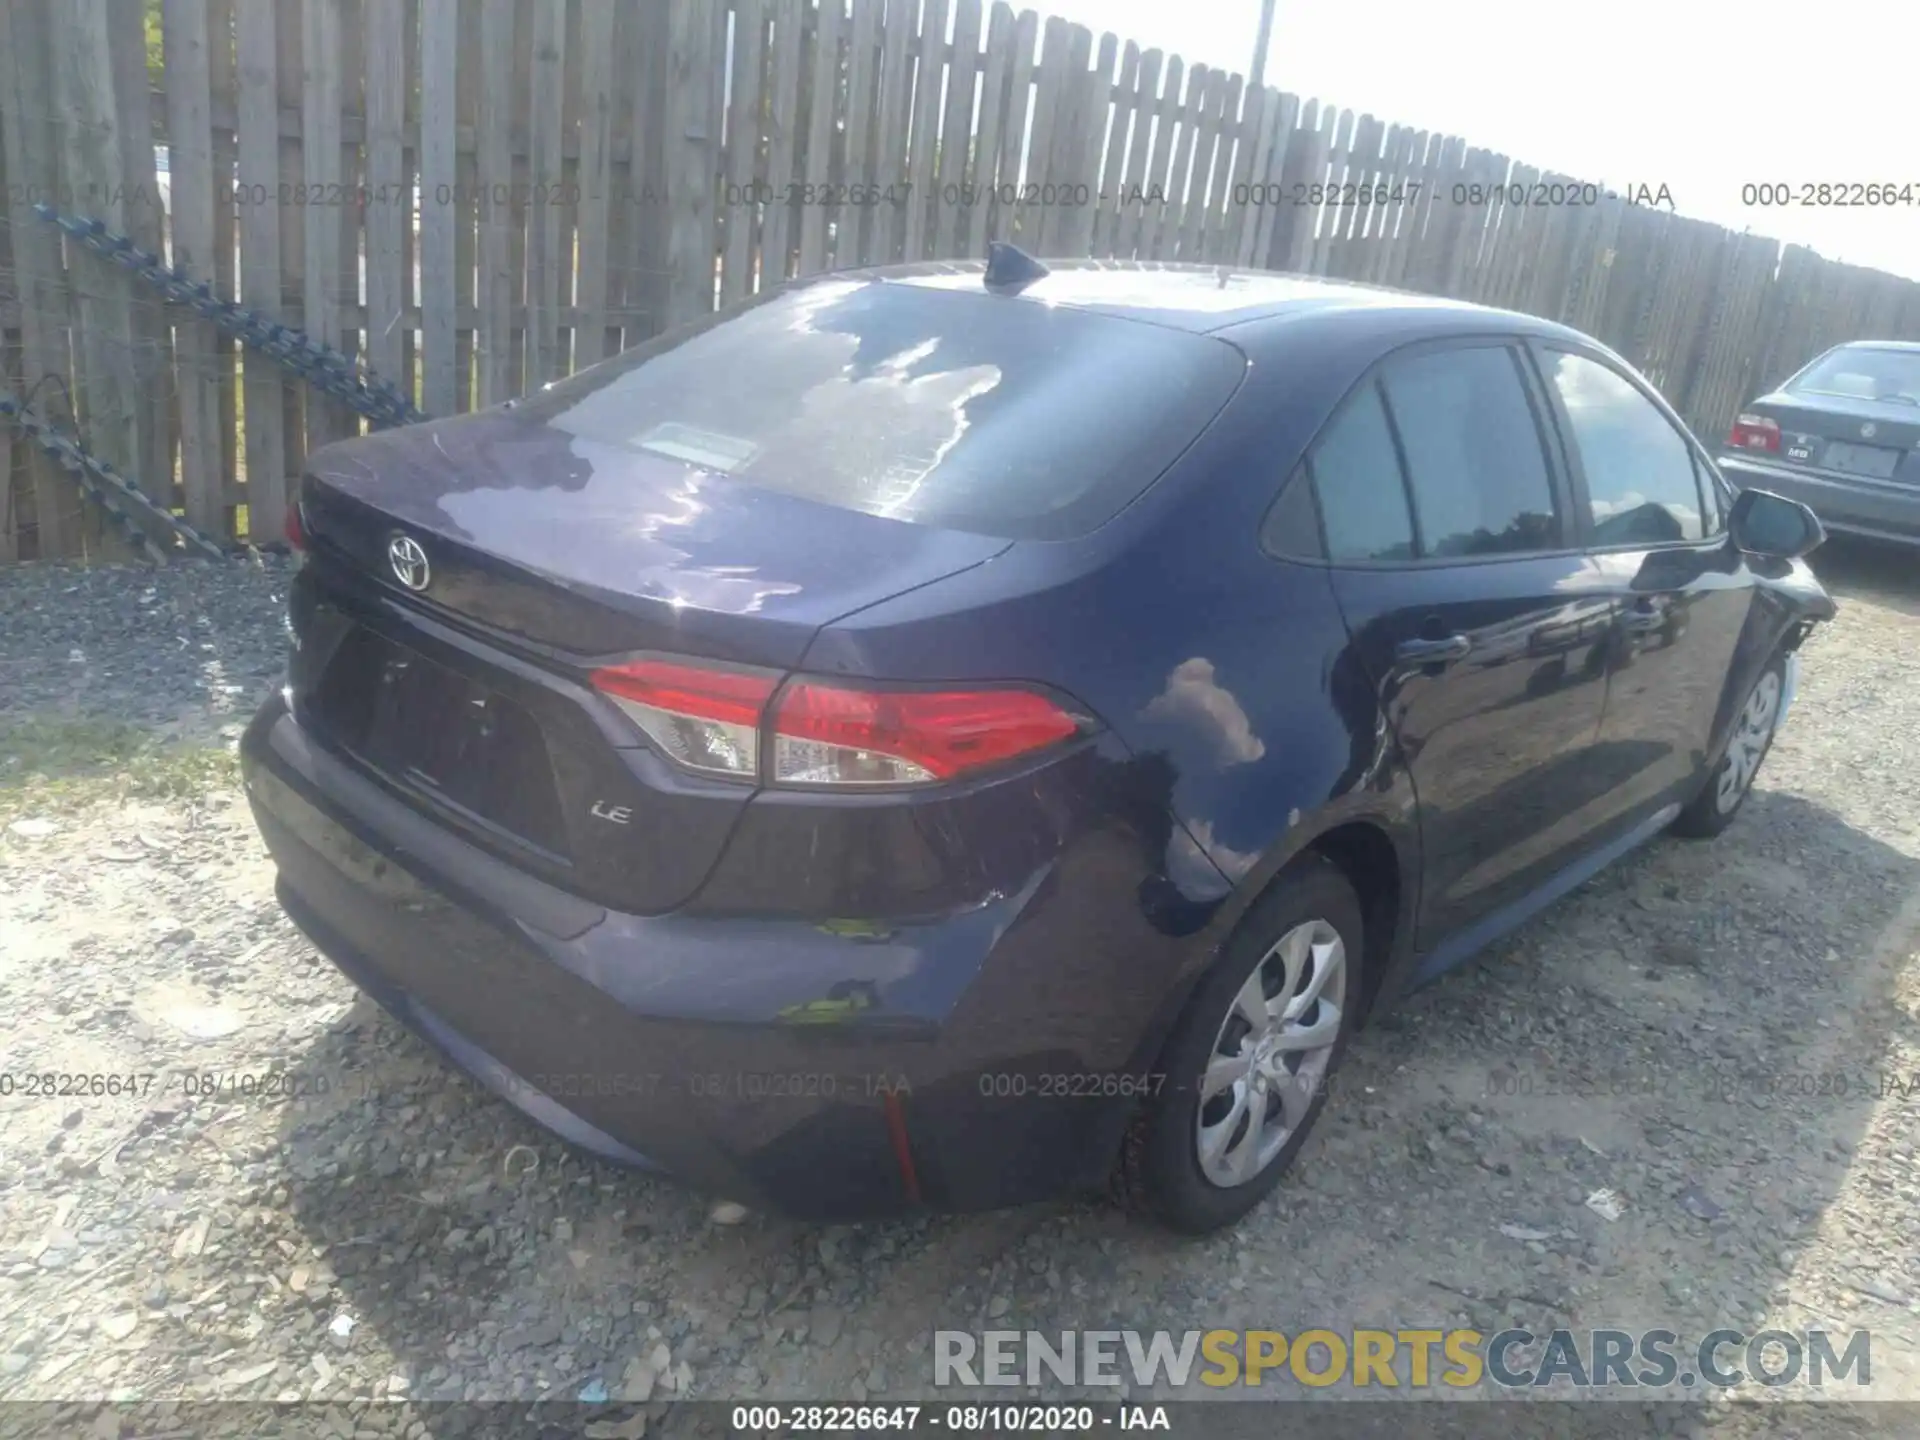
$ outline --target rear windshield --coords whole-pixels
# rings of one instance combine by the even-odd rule
[[[1788,384],[1789,391],[1880,400],[1920,406],[1920,352],[1848,346],[1823,356]]]
[[[866,513],[1011,539],[1062,539],[1101,525],[1147,488],[1219,411],[1245,372],[1242,352],[1222,341],[1190,332],[1010,298],[875,281],[827,281],[783,292],[583,371],[533,396],[526,413],[575,436],[641,450],[759,486]]]

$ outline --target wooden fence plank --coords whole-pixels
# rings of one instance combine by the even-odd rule
[[[981,0],[955,0],[950,62],[946,67],[946,96],[940,132],[941,139],[930,226],[931,253],[942,258],[961,254],[968,234],[968,206],[965,195],[971,149],[976,130],[973,122],[980,61]]]
[[[898,258],[908,205],[899,195],[909,181],[908,166],[912,49],[918,0],[887,0],[883,27],[879,106],[875,135],[873,180],[885,197],[874,206],[869,229],[869,249],[862,254],[862,263],[883,263]]]
[[[1228,77],[1217,71],[1209,76],[1205,113],[1197,141],[1191,203],[1183,220],[1180,259],[1203,263],[1213,258],[1209,243],[1215,213],[1225,202],[1215,176],[1231,164],[1232,137],[1228,129],[1229,117],[1237,119],[1242,78],[1236,75]]]
[[[339,51],[341,73],[339,106],[334,119],[336,168],[339,192],[326,198],[340,201],[330,207],[335,234],[333,291],[339,308],[360,302],[363,269],[361,199],[364,184],[361,145],[347,140],[344,133],[346,114],[365,115],[364,68],[359,62],[364,54],[364,0],[340,0]],[[337,349],[357,364],[363,355],[360,330],[342,321]],[[365,422],[348,406],[334,406],[343,436],[359,435]]]
[[[405,52],[403,31],[406,15],[404,0],[368,0],[364,23],[367,125],[365,246],[366,252],[367,362],[375,374],[392,382],[402,379],[400,317],[406,305],[403,266],[405,262],[405,230],[411,224],[413,184],[405,166],[404,128],[406,99]]]
[[[529,317],[527,389],[531,390],[568,372],[562,353],[558,319],[566,257],[562,251],[563,170],[562,137],[565,72],[565,9],[556,3],[535,4],[532,15],[532,49],[529,106],[531,184],[527,222],[526,288]]]
[[[1164,205],[1149,255],[1154,260],[1174,260],[1177,255],[1179,232],[1186,213],[1194,153],[1211,72],[1205,65],[1197,64],[1187,73],[1185,87],[1173,116],[1171,169],[1168,174]]]
[[[731,102],[725,138],[726,161],[725,192],[720,198],[719,217],[725,239],[720,278],[721,304],[732,304],[752,293],[755,233],[759,206],[754,199],[761,140],[766,27],[765,0],[735,0],[732,51]]]
[[[512,370],[513,341],[508,312],[518,296],[512,249],[512,161],[508,146],[512,112],[513,0],[482,0],[479,14],[482,80],[479,92],[477,178],[478,190],[478,301],[482,314],[476,341],[481,406],[495,405],[519,392]]]
[[[842,213],[836,233],[833,262],[838,269],[859,265],[867,254],[875,207],[866,191],[873,183],[874,127],[880,76],[879,42],[883,0],[852,0],[848,68],[848,110],[844,139],[844,180],[850,188],[850,204]]]
[[[637,168],[632,164],[635,91],[641,62],[638,54],[639,30],[645,12],[634,7],[614,4],[610,68],[607,200],[605,301],[608,312],[601,342],[603,355],[618,354],[627,344],[615,312],[624,313],[632,301],[632,223],[640,192]],[[470,67],[477,75],[480,63],[476,52]],[[463,49],[463,74],[469,69],[467,52]]]
[[[477,150],[457,147],[459,133],[473,134],[477,125],[482,66],[481,61],[479,16],[480,0],[467,0],[460,8],[462,23],[458,25],[456,80],[456,143],[454,168],[455,232],[454,279],[456,310],[473,308],[477,291],[477,185],[478,179]],[[477,387],[474,353],[477,332],[470,326],[458,326],[455,331],[456,409],[464,413],[474,408]],[[607,269],[607,257],[603,254],[601,270]]]
[[[908,262],[926,258],[932,206],[941,93],[940,79],[945,43],[947,0],[924,0],[915,63],[908,178],[911,189],[905,209],[903,256]]]
[[[20,314],[23,381],[39,404],[43,378],[52,374],[65,383],[71,369],[70,293],[59,234],[34,216],[34,202],[57,203],[63,193],[52,69],[52,16],[41,0],[0,0],[0,135],[4,136],[8,180],[5,201]],[[31,463],[37,556],[45,559],[79,554],[85,530],[80,518],[78,495],[63,471],[37,452]],[[60,416],[63,406],[46,412]]]
[[[1398,288],[1407,287],[1414,256],[1428,244],[1428,226],[1443,140],[1438,134],[1420,131],[1412,137],[1406,171],[1398,182],[1404,185],[1406,197],[1399,209],[1396,232],[1380,282]]]
[[[623,10],[631,34],[628,63],[633,70],[630,124],[631,136],[630,165],[634,199],[627,216],[624,258],[628,267],[626,304],[645,310],[645,320],[627,320],[622,343],[629,347],[644,341],[663,327],[666,318],[668,232],[673,216],[668,188],[666,134],[670,100],[668,93],[670,11],[662,4]],[[721,183],[718,170],[708,176],[710,199]],[[715,165],[721,159],[716,136]]]
[[[421,0],[421,136],[420,163],[421,215],[419,231],[420,300],[425,322],[420,342],[422,408],[432,416],[456,412],[456,208],[454,138],[456,112],[459,18],[455,0]]]
[[[1288,199],[1286,162],[1292,146],[1298,120],[1298,99],[1287,92],[1270,92],[1270,133],[1267,139],[1265,160],[1252,174],[1249,184],[1257,187],[1260,198],[1249,249],[1242,263],[1261,265],[1272,254],[1275,234]]]
[[[171,260],[201,278],[215,275],[215,178],[210,117],[211,71],[206,0],[166,0],[162,10],[163,49],[165,57],[171,247]],[[190,523],[212,535],[224,531],[224,478],[221,468],[219,378],[213,367],[212,324],[182,316],[175,330],[175,381],[178,393],[183,508]]]
[[[1341,188],[1347,180],[1357,116],[1351,110],[1341,109],[1335,114],[1328,138],[1328,146],[1323,165],[1316,166],[1310,178],[1321,181],[1324,186],[1321,204],[1306,207],[1315,218],[1315,231],[1307,265],[1309,273],[1330,277],[1334,249],[1349,216],[1349,208],[1341,204]]]
[[[238,269],[242,303],[264,314],[276,314],[280,308],[282,243],[279,206],[274,201],[280,177],[280,144],[273,118],[277,110],[277,12],[272,6],[240,3],[235,8],[239,130],[237,153],[240,192]],[[249,537],[257,544],[278,540],[284,527],[286,471],[282,385],[272,363],[256,358],[245,362],[243,381],[246,419],[244,442]]]
[[[345,298],[338,294],[339,243],[340,153],[339,129],[342,74],[340,0],[302,0],[301,65],[301,94],[303,106],[302,179],[306,201],[298,210],[305,235],[304,311],[313,339],[338,349],[342,333],[335,309]],[[337,403],[310,392],[306,404],[308,449],[316,448],[344,434],[348,424]]]
[[[107,39],[120,146],[120,169],[125,231],[137,244],[157,254],[165,251],[165,214],[156,174],[154,97],[147,67],[145,14],[128,5],[107,5]],[[142,409],[134,471],[149,497],[170,508],[179,503],[176,481],[177,392],[170,315],[137,284],[132,289],[133,372],[142,382],[131,403]]]
[[[276,13],[274,35],[276,50],[275,75],[277,108],[303,116],[299,133],[289,134],[282,128],[278,150],[278,191],[271,185],[267,186],[264,203],[284,209],[278,232],[280,240],[279,301],[274,310],[284,315],[293,305],[306,306],[306,227],[304,209],[293,204],[305,185],[303,156],[304,134],[303,66],[304,20],[302,0],[271,0]],[[283,451],[281,471],[290,484],[303,468],[307,449],[307,390],[299,382],[269,366],[280,389]]]
[[[1032,253],[1046,252],[1055,189],[1062,179],[1053,169],[1056,137],[1069,81],[1068,65],[1073,26],[1058,16],[1046,18],[1035,79],[1026,176],[1016,217],[1016,231],[1020,243]]]
[[[718,156],[718,137],[713,128],[717,59],[713,28],[700,0],[669,0],[667,115],[664,138],[666,187],[671,209],[666,260],[670,277],[665,318],[670,326],[683,323],[714,309],[712,181]]]
[[[578,195],[577,238],[574,267],[578,286],[576,306],[586,319],[574,328],[574,369],[583,368],[600,360],[606,354],[610,205],[612,201],[613,64],[615,56],[615,0],[584,0],[581,9],[579,156],[575,189]]]
[[[1396,160],[1392,149],[1400,143],[1397,129],[1378,117],[1368,114],[1357,129],[1352,222],[1349,231],[1349,250],[1346,273],[1354,280],[1367,281],[1379,262],[1382,235],[1390,200],[1379,198]]]
[[[1052,253],[1068,257],[1086,253],[1085,222],[1090,222],[1093,190],[1098,180],[1098,158],[1088,159],[1095,105],[1104,113],[1110,83],[1112,52],[1105,53],[1107,82],[1100,81],[1093,34],[1086,26],[1072,26],[1068,56],[1067,80],[1056,125],[1051,167],[1058,187],[1046,224],[1045,246]]]
[[[1261,213],[1261,193],[1253,188],[1256,173],[1263,176],[1270,159],[1278,92],[1262,85],[1244,93],[1232,170],[1227,177],[1221,221],[1220,261],[1241,266],[1249,264]]]
[[[1503,227],[1498,258],[1498,270],[1495,302],[1511,309],[1521,303],[1529,254],[1536,243],[1545,215],[1545,208],[1539,201],[1538,187],[1542,177],[1538,169],[1531,166],[1516,166],[1509,187],[1509,209],[1518,212],[1512,217],[1516,223]]]
[[[1012,46],[1012,64],[1008,80],[1007,111],[1001,134],[1001,151],[989,233],[998,240],[1014,240],[1021,220],[1020,191],[1023,182],[1040,33],[1038,13],[1028,10],[1017,15]]]
[[[1346,278],[1355,253],[1354,226],[1360,207],[1356,200],[1365,174],[1365,133],[1373,123],[1373,117],[1359,112],[1345,112],[1344,143],[1337,137],[1331,160],[1329,175],[1332,192],[1327,199],[1321,238],[1319,273],[1329,277]]]
[[[1382,284],[1392,265],[1405,202],[1405,183],[1414,165],[1413,149],[1416,137],[1412,127],[1395,123],[1387,125],[1378,167],[1368,224],[1369,244],[1367,262],[1360,272],[1362,279],[1371,284]]]
[[[1016,23],[1011,6],[1004,0],[995,0],[990,9],[980,91],[978,131],[974,143],[973,191],[967,217],[967,235],[962,251],[969,256],[984,257],[996,206],[995,193],[1005,174],[1002,158],[1007,123]]]
[[[97,255],[78,254],[69,276],[77,306],[72,393],[91,449],[157,498],[160,488],[154,477],[141,473],[153,412],[146,402],[134,316],[133,276]],[[89,210],[115,232],[124,233],[129,225],[121,120],[110,48],[108,0],[74,0],[50,10],[55,109],[60,121],[63,191],[84,198]],[[120,551],[116,536],[107,542],[107,554]]]
[[[800,230],[797,275],[810,275],[825,269],[829,220],[841,220],[848,212],[827,203],[835,185],[835,119],[840,91],[841,45],[846,0],[818,0],[808,75],[808,123],[804,154],[801,159]]]
[[[1163,110],[1160,92],[1163,56],[1157,48],[1143,53],[1137,81],[1137,96],[1123,182],[1122,202],[1118,210],[1113,253],[1120,258],[1134,258],[1139,248],[1149,204],[1150,168],[1156,146],[1155,130]]]
[[[1322,107],[1318,100],[1307,100],[1294,129],[1294,142],[1286,163],[1286,208],[1283,212],[1284,230],[1275,227],[1275,246],[1285,246],[1277,265],[1283,270],[1303,276],[1313,255],[1313,226],[1319,214],[1315,205],[1305,204],[1312,187],[1327,179],[1327,149],[1332,143],[1332,111]],[[1293,185],[1303,186],[1300,196],[1294,195]]]
[[[577,303],[575,290],[579,277],[578,256],[579,168],[578,141],[582,103],[583,55],[581,41],[583,0],[562,0],[565,6],[560,151],[560,187],[558,308],[561,313]],[[579,365],[574,356],[574,329],[563,322],[557,328],[557,362],[560,374],[570,374]],[[724,6],[713,6],[713,14],[718,15],[724,38]]]
[[[799,83],[806,0],[774,0],[770,61],[771,90],[767,116],[767,179],[772,197],[766,206],[756,290],[779,283],[793,274],[794,215],[799,116]]]
[[[236,267],[238,246],[235,183],[237,175],[237,135],[214,127],[212,150],[215,187],[213,282],[217,294],[226,300],[238,300]],[[229,492],[238,484],[239,464],[237,343],[223,333],[213,332],[208,337],[219,412],[220,470]],[[232,113],[237,102],[237,71],[234,53],[234,0],[207,0],[210,107]],[[235,517],[230,505],[225,511],[223,532],[234,534]]]
[[[1571,201],[1580,195],[1578,183],[1568,176],[1549,171],[1542,176],[1549,203],[1538,219],[1532,251],[1523,259],[1520,291],[1515,306],[1527,313],[1552,317],[1571,261],[1578,206]]]
[[[1256,144],[1258,94],[1248,92],[1243,76],[1230,74],[1223,95],[1218,137],[1210,171],[1207,207],[1200,242],[1200,254],[1211,264],[1230,264],[1237,247],[1237,218],[1233,191],[1237,175],[1251,157],[1243,154]]]
[[[1112,100],[1105,127],[1106,132],[1096,206],[1090,238],[1091,253],[1103,257],[1113,255],[1121,216],[1122,184],[1133,119],[1138,112],[1139,46],[1128,40],[1121,52],[1119,76],[1113,87]]]

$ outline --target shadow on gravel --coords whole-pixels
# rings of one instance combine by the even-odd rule
[[[1896,1315],[1868,1290],[1835,1299],[1794,1291],[1788,1278],[1843,1190],[1878,1103],[1920,1099],[1887,1058],[1896,1033],[1907,1039],[1913,1023],[1892,996],[1899,962],[1913,947],[1920,864],[1797,794],[1757,790],[1736,825],[1714,844],[1664,840],[1608,870],[1465,971],[1436,984],[1363,1034],[1343,1078],[1349,1104],[1365,1081],[1391,1118],[1334,1140],[1321,1164],[1407,1136],[1428,1208],[1463,1218],[1446,1232],[1459,1243],[1450,1256],[1407,1254],[1402,1292],[1415,1312],[1447,1301],[1480,1330],[1663,1326],[1695,1339],[1723,1326],[1753,1332],[1770,1310],[1798,1329],[1871,1327]],[[1581,1236],[1529,1247],[1547,1259],[1530,1262],[1483,1235],[1501,1221]],[[1627,1208],[1618,1222],[1584,1213],[1584,1194],[1617,1187]],[[1854,1277],[1904,1294],[1920,1293],[1920,1270]],[[1843,1400],[1854,1383],[1828,1381],[1827,1394]]]
[[[1721,1326],[1755,1330],[1769,1306],[1793,1299],[1780,1283],[1839,1194],[1883,1086],[1881,1058],[1900,1013],[1889,1001],[1891,931],[1920,883],[1920,865],[1796,794],[1762,790],[1719,843],[1662,842],[1608,871],[1468,970],[1442,981],[1362,1035],[1305,1167],[1278,1192],[1298,1224],[1334,1225],[1340,1208],[1416,1200],[1458,1246],[1442,1254],[1394,1228],[1354,1243],[1355,1301],[1392,1307],[1376,1321],[1422,1325],[1456,1311],[1480,1330],[1661,1326],[1695,1339]],[[346,1312],[399,1358],[412,1400],[456,1399],[477,1389],[529,1400],[535,1376],[563,1403],[598,1379],[619,1399],[622,1368],[664,1338],[681,1355],[716,1356],[702,1391],[719,1393],[732,1364],[763,1346],[759,1319],[737,1320],[723,1290],[773,1285],[772,1252],[816,1242],[802,1226],[751,1226],[717,1244],[698,1196],[674,1184],[628,1174],[568,1150],[461,1076],[364,998],[292,1062],[296,1091],[329,1091],[318,1111],[289,1121],[271,1184],[287,1187],[289,1211],[324,1256],[331,1296],[316,1318]],[[1497,1433],[1630,1434],[1639,1406],[1609,1408]],[[1511,1260],[1517,1247],[1490,1235],[1497,1220],[1533,1225],[1546,1213],[1560,1217],[1551,1261]],[[888,1284],[945,1285],[903,1227],[885,1262]],[[1309,1266],[1330,1264],[1318,1238],[1300,1252],[1275,1252],[1277,1297]],[[1138,1247],[1198,1273],[1208,1253],[1128,1228]],[[433,1436],[475,1433],[476,1411],[466,1406],[416,1411]],[[1581,1207],[1581,1196],[1610,1184],[1629,1193],[1624,1219],[1608,1224]],[[1164,1311],[1118,1322],[1179,1330],[1209,1322],[1167,1298]],[[1801,1306],[1790,1324],[1836,1330],[1873,1320]],[[1062,1298],[1040,1328],[1113,1323]],[[663,1251],[690,1262],[664,1293],[642,1259]],[[844,1324],[887,1332],[884,1308],[863,1300]],[[1491,1075],[1544,1076],[1536,1088],[1502,1094]],[[1492,1124],[1461,1143],[1473,1109]],[[1324,1433],[1369,1433],[1353,1415]],[[1670,1405],[1665,1423],[1683,1428],[1689,1407]],[[1374,1413],[1395,1434],[1425,1433]],[[334,1353],[321,1324],[313,1348]]]

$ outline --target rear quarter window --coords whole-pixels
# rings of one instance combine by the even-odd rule
[[[1246,371],[1243,353],[1223,340],[1161,326],[1010,297],[863,280],[822,282],[774,294],[727,316],[624,354],[553,385],[528,403],[528,416],[587,440],[639,449],[707,473],[869,514],[1012,539],[1063,539],[1100,526],[1147,489],[1226,404]]]

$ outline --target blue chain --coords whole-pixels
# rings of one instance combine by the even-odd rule
[[[66,471],[72,474],[83,493],[119,527],[134,550],[157,563],[167,558],[152,536],[129,514],[129,508],[160,521],[181,535],[190,547],[199,549],[215,558],[224,558],[224,552],[198,531],[161,508],[107,464],[37,417],[10,393],[0,389],[0,413]]]
[[[39,217],[62,228],[82,245],[118,263],[153,284],[169,302],[190,309],[236,339],[273,360],[367,418],[377,428],[421,422],[427,418],[400,389],[356,365],[355,361],[300,331],[218,297],[208,283],[196,281],[183,266],[168,266],[159,256],[114,233],[99,219],[64,215],[43,202],[33,206]]]

